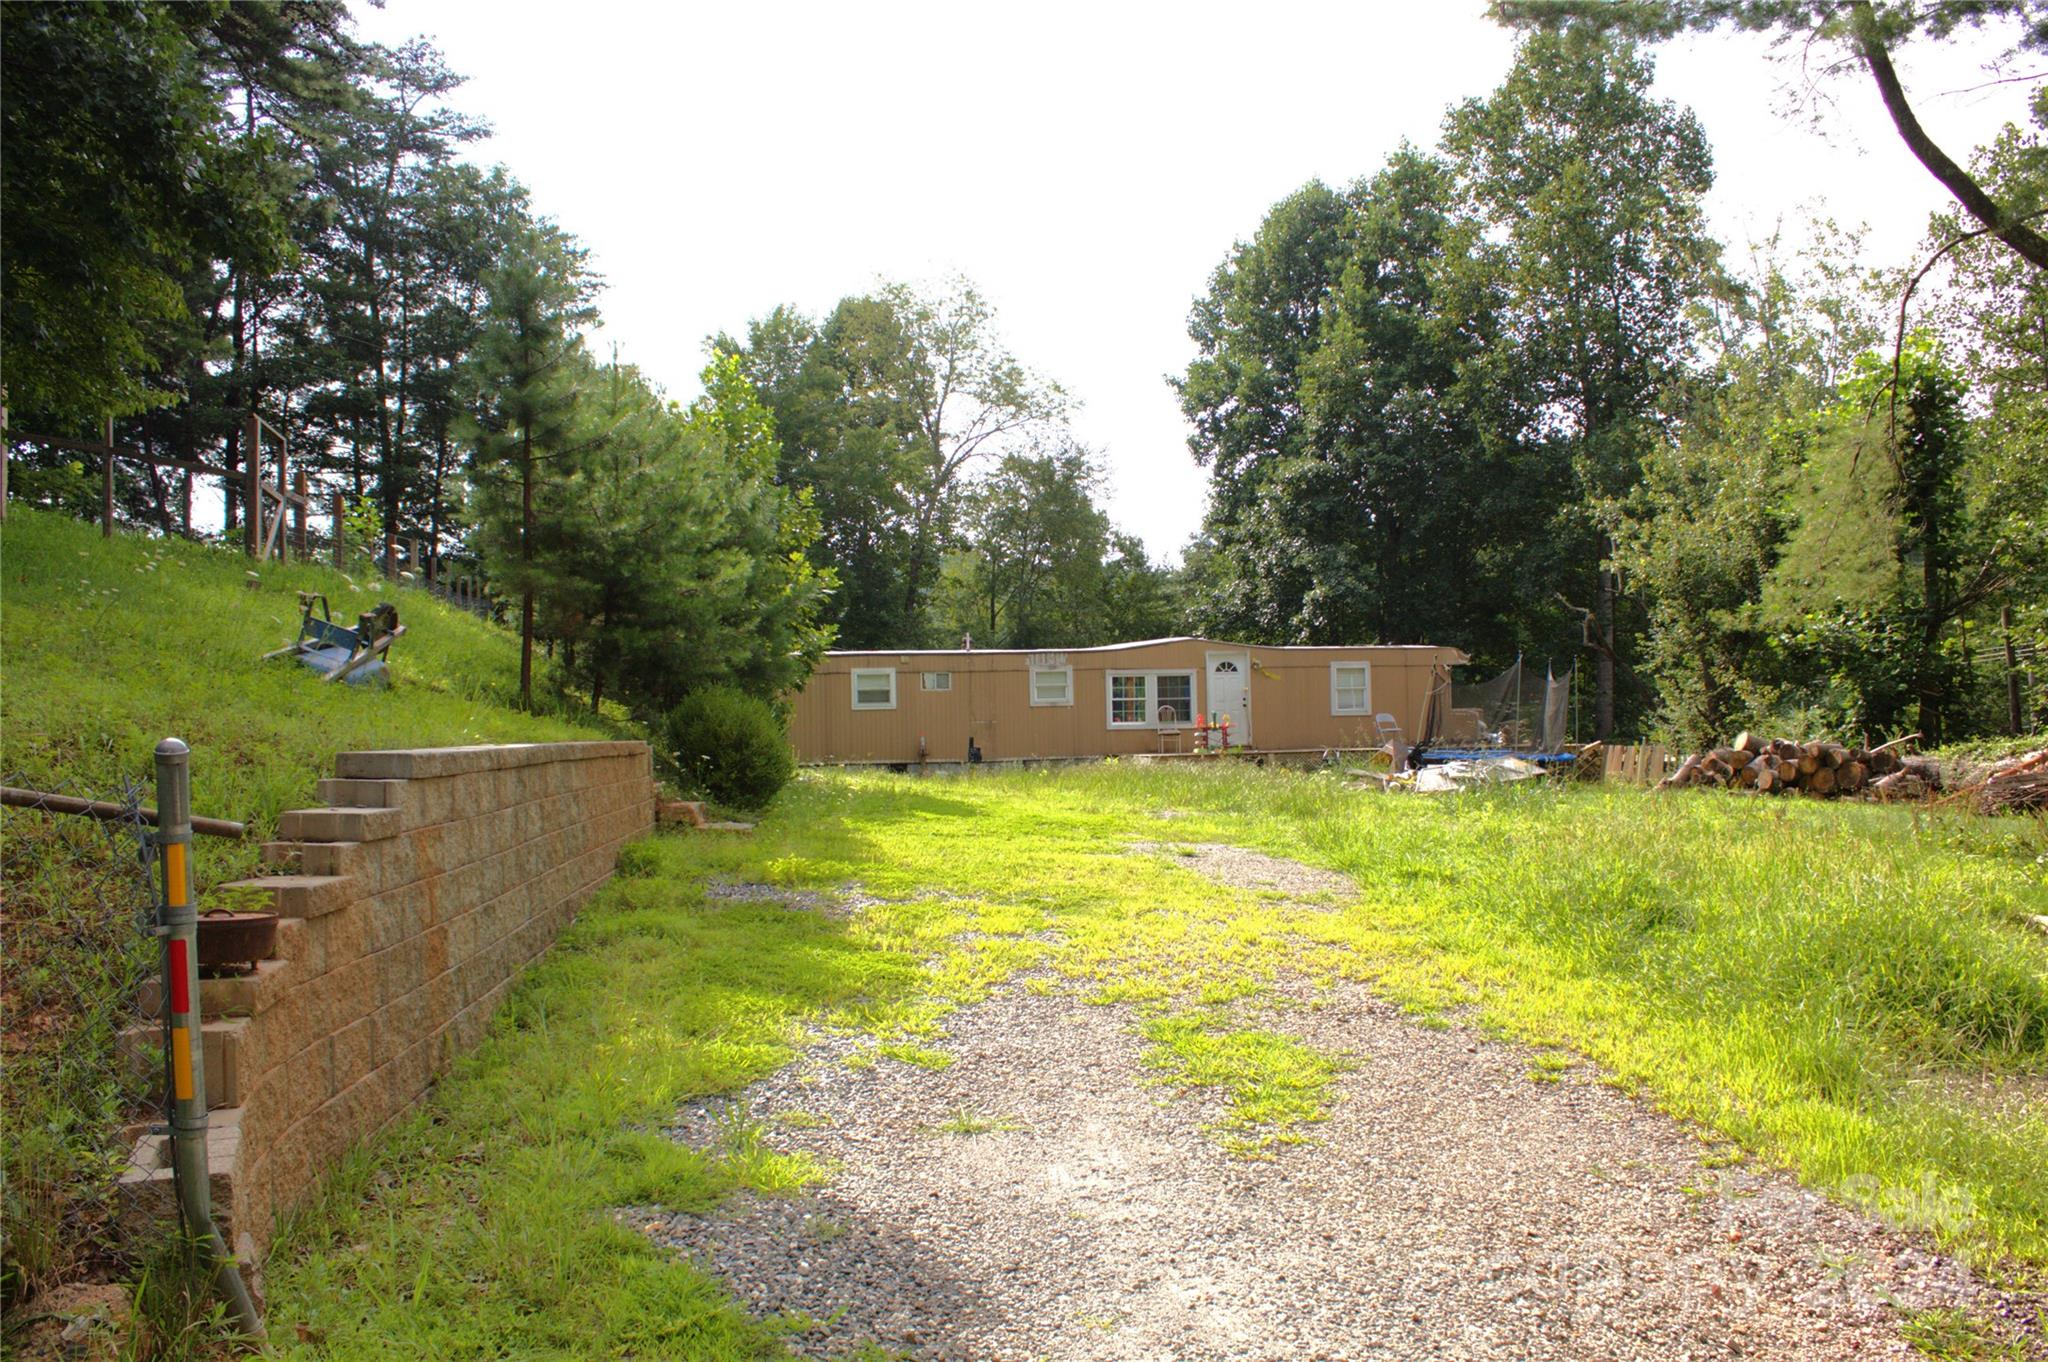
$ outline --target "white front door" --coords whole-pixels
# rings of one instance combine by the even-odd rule
[[[1247,652],[1209,652],[1207,656],[1206,710],[1211,722],[1219,722],[1226,713],[1230,721],[1230,742],[1234,745],[1249,745],[1252,733],[1250,706],[1250,660]]]

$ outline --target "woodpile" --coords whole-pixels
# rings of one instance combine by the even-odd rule
[[[2048,748],[2033,753],[1995,763],[1980,781],[1957,792],[1958,797],[1967,797],[1978,813],[2030,812],[2048,810]]]
[[[1870,749],[1823,741],[1798,742],[1743,732],[1727,747],[1716,747],[1689,757],[1655,788],[1660,789],[1699,787],[1744,790],[1770,794],[1800,793],[1817,797],[1865,795],[1889,799],[1921,799],[1942,788],[1939,767],[1932,759],[1902,755],[1897,749],[1907,739]]]
[[[1931,757],[1904,754],[1898,749],[1918,738],[1917,734],[1871,749],[1824,741],[1793,742],[1744,732],[1726,747],[1717,747],[1692,755],[1654,788],[1718,788],[1772,794],[1798,793],[1816,797],[1856,796],[1887,801],[1925,801],[1945,794],[1941,763]],[[2048,748],[1996,762],[1946,793],[1944,803],[1965,805],[1981,814],[2048,811]]]

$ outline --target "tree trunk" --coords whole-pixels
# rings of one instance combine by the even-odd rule
[[[1930,138],[1911,107],[1878,29],[1871,0],[1855,0],[1852,9],[1856,48],[1872,76],[1891,121],[1911,152],[1961,205],[2037,270],[2048,270],[2048,239],[2026,224],[2020,216],[1996,202],[1971,175]]]
[[[521,463],[522,509],[520,544],[522,569],[520,694],[522,708],[531,712],[532,657],[534,630],[534,597],[532,587],[532,533],[533,511],[532,467],[532,435],[530,425],[522,429]]]
[[[1911,495],[1918,501],[1921,532],[1923,606],[1924,618],[1917,681],[1919,694],[1918,727],[1929,747],[1942,744],[1942,689],[1935,677],[1941,630],[1946,617],[1943,599],[1943,544],[1939,514],[1938,476],[1932,452],[1922,449]]]
[[[2006,679],[2009,733],[2016,736],[2023,731],[2023,709],[2020,676],[2012,633],[2012,618],[2010,606],[2003,606],[2000,612]]]
[[[1595,609],[1597,629],[1601,647],[1596,650],[1596,680],[1595,739],[1604,742],[1613,734],[1614,726],[1616,672],[1614,656],[1615,638],[1614,626],[1615,592],[1613,575],[1604,567],[1599,570]]]

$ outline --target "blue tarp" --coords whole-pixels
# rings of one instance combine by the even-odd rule
[[[1577,759],[1573,753],[1542,753],[1518,751],[1505,748],[1486,748],[1478,749],[1429,747],[1416,749],[1411,758],[1418,767],[1457,760],[1480,761],[1498,760],[1512,757],[1543,765],[1567,764]]]
[[[298,661],[323,675],[331,675],[345,665],[352,654],[350,648],[331,643],[305,649],[297,654]],[[389,673],[382,659],[372,659],[343,679],[346,685],[389,685]]]

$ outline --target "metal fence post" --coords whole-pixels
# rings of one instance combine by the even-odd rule
[[[162,887],[160,917],[164,946],[166,1033],[171,1138],[178,1203],[187,1231],[213,1259],[216,1288],[225,1295],[244,1334],[261,1339],[264,1327],[257,1309],[212,1219],[207,1144],[208,1116],[197,955],[197,914],[191,898],[190,844],[192,836],[188,746],[173,736],[156,746],[157,824],[154,840],[160,860]]]

